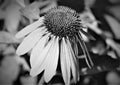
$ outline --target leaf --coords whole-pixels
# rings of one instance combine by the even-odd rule
[[[8,84],[9,82],[9,85],[11,85],[12,82],[16,79],[19,74],[19,69],[20,71],[19,66],[16,60],[15,59],[16,56],[12,56],[12,57],[8,55],[8,56],[3,59],[2,62],[2,63],[0,67],[0,80],[1,84],[5,83],[3,84]]]
[[[114,18],[108,15],[104,15],[104,16],[106,19],[112,30],[116,38],[120,39],[120,23]]]
[[[92,68],[88,68],[86,62],[85,64],[85,60],[83,59],[81,59],[79,60],[80,72],[81,75],[90,75],[101,72],[105,71],[109,71],[114,70],[118,68],[120,63],[118,62],[120,62],[119,59],[115,59],[110,57],[111,56],[105,55],[101,55],[90,53],[90,56],[93,56],[91,57],[94,63],[94,66]]]
[[[15,34],[17,32],[19,23],[21,19],[21,14],[19,10],[22,8],[15,2],[15,0],[14,1],[12,0],[12,1],[7,7],[5,11],[5,26],[8,31],[13,34]]]
[[[26,17],[31,20],[35,19],[39,19],[40,10],[39,9],[39,2],[38,1],[34,1],[34,2],[28,5],[22,9],[21,10],[22,14]]]
[[[11,33],[3,31],[0,31],[0,43],[6,44],[7,42],[7,44],[10,43],[15,43],[19,42]]]

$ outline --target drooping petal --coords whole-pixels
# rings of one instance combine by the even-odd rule
[[[41,17],[39,20],[27,26],[19,32],[17,33],[15,37],[19,39],[20,38],[24,37],[25,36],[36,29],[37,28],[43,24],[43,21],[44,17]]]
[[[50,54],[49,53],[51,49],[51,48],[54,44],[54,39],[53,37],[51,41],[49,41],[49,42],[44,48],[39,56],[39,58],[40,59],[36,60],[35,66],[34,64],[30,72],[31,77],[32,76],[35,76],[42,72],[46,67],[46,66],[49,61],[50,57],[46,55]]]
[[[90,34],[81,29],[80,28],[81,33],[82,33],[88,38],[92,40],[95,40],[95,38]]]
[[[58,38],[59,40],[58,36],[57,39],[56,39],[54,44],[50,51],[51,52],[47,55],[50,57],[49,63],[48,61],[47,66],[45,70],[44,75],[45,82],[49,82],[54,75],[55,75],[57,67],[59,54],[59,45]]]
[[[77,63],[76,62],[78,61],[76,61],[74,52],[72,48],[69,40],[67,40],[68,47],[69,51],[68,49],[70,55],[69,56],[70,59],[71,69],[74,81],[76,83],[79,78],[79,76],[78,78],[79,74],[77,70],[78,68],[77,67]],[[78,73],[78,74],[77,75],[77,73]]]
[[[64,45],[64,51],[66,55],[65,59],[66,58],[67,71],[68,75],[68,85],[69,85],[71,75],[70,68],[71,65],[70,60],[70,54],[68,50],[69,50],[68,45],[65,41],[64,43],[65,47]],[[65,44],[66,44],[66,45],[65,46]]]
[[[85,58],[86,62],[90,69],[93,65],[94,65],[89,53],[86,46],[84,41],[83,40],[82,35],[81,37],[81,32],[80,32],[78,33],[77,34],[77,38],[80,45],[85,56]]]
[[[66,60],[70,58],[68,58],[69,56],[67,45],[64,38],[63,37],[61,44],[61,52],[60,57],[61,61],[60,59],[61,64],[61,68],[64,82],[65,82],[65,85],[69,85],[70,83],[70,60]]]
[[[18,55],[22,55],[26,53],[31,50],[34,46],[39,40],[44,33],[46,31],[42,31],[41,33],[41,29],[38,29],[36,30],[29,35],[25,38],[24,39],[23,41],[19,46],[16,52]]]
[[[41,56],[40,56],[43,51],[43,50],[45,47],[45,45],[49,37],[48,38],[49,34],[48,34],[44,36],[40,39],[39,40],[35,47],[32,49],[30,57],[30,61],[31,67],[34,67],[35,63],[38,63],[36,61],[40,58],[41,61],[38,62],[40,62],[45,58]]]
[[[75,38],[74,38],[70,40],[72,48],[73,48],[73,51],[76,56],[78,55],[78,48],[77,44],[75,40]]]

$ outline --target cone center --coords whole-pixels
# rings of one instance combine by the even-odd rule
[[[80,21],[81,21],[78,17],[78,15],[75,11],[71,9],[66,7],[61,6],[59,7],[53,8],[46,13],[44,23],[46,27],[48,30],[49,31],[53,34],[56,34],[54,35],[65,37],[63,36],[68,36],[72,35],[72,33],[76,31],[81,24]]]

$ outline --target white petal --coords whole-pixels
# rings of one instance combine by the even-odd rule
[[[67,45],[64,38],[63,39],[61,45],[61,56],[60,54],[61,62],[61,67],[63,78],[64,81],[66,85],[69,85],[70,83],[70,61],[66,59],[70,59],[68,58],[69,56]]]
[[[43,24],[44,17],[41,17],[39,20],[29,25],[24,28],[19,32],[17,33],[15,37],[19,39],[20,38],[24,37],[25,36],[36,29]]]
[[[67,84],[69,85],[70,83],[71,72],[70,71],[70,54],[68,50],[69,50],[67,45],[68,44],[64,42],[64,44],[67,44],[64,46],[66,57],[65,56],[66,60],[66,63],[67,67],[68,79],[67,78],[68,83]]]
[[[70,52],[69,58],[70,56],[71,69],[73,77],[75,84],[77,81],[77,74],[79,76],[77,73],[77,67],[76,63],[77,65],[76,61],[77,62],[75,58],[75,55],[71,46],[70,42],[67,40],[67,42],[69,49],[69,54]]]
[[[51,50],[50,49],[50,53],[48,55],[50,59],[48,64],[47,62],[47,66],[45,70],[44,75],[45,82],[49,82],[54,75],[55,75],[57,67],[59,54],[59,43],[58,39],[59,39],[58,37],[55,41],[55,42]]]
[[[17,51],[16,52],[18,55],[22,55],[26,53],[31,50],[34,46],[39,40],[43,34],[44,32],[45,31],[41,32],[41,29],[38,29],[36,30],[26,37],[23,41],[18,47]]]
[[[54,40],[49,41],[48,43],[44,48],[39,56],[39,57],[38,61],[37,59],[35,64],[32,68],[30,74],[31,76],[35,76],[42,72],[45,68],[49,60],[50,59],[47,55],[51,49],[51,46],[54,45]]]
[[[41,61],[38,62],[41,62],[44,58],[41,56],[40,56],[44,49],[46,43],[49,37],[47,37],[51,34],[48,34],[46,35],[40,39],[38,43],[36,45],[31,52],[30,59],[31,68],[32,66],[33,68],[35,64],[36,65],[37,62],[36,61],[40,58]]]

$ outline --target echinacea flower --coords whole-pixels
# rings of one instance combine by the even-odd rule
[[[78,65],[77,62],[77,58],[79,49],[78,48],[78,44],[81,45],[82,50],[83,48],[83,52],[85,55],[85,59],[89,67],[93,66],[93,63],[88,52],[87,48],[81,35],[82,33],[86,35],[88,35],[84,30],[85,28],[82,23],[79,15],[76,11],[70,8],[63,6],[59,6],[49,10],[43,17],[40,17],[38,21],[36,21],[25,28],[16,34],[17,39],[18,38],[22,38],[25,37],[23,41],[19,46],[16,52],[18,53],[16,54],[22,55],[28,52],[29,51],[31,52],[30,57],[31,70],[30,73],[33,76],[35,76],[39,74],[43,71],[44,71],[44,75],[43,75],[45,82],[49,82],[54,75],[55,75],[58,63],[59,57],[60,59],[61,70],[63,78],[63,79],[66,85],[70,85],[70,80],[72,76],[75,82],[79,79]]]

